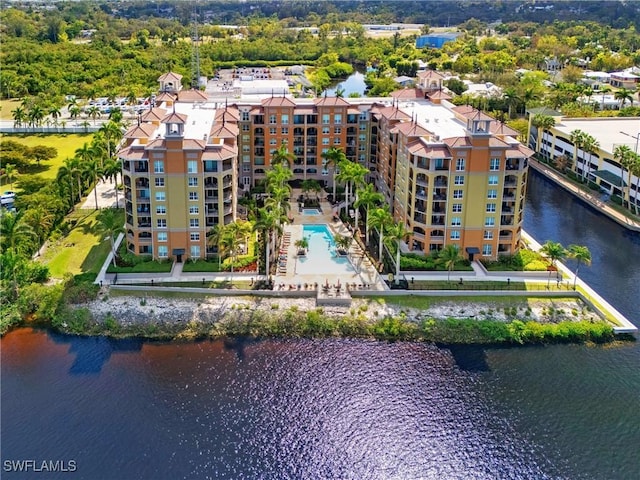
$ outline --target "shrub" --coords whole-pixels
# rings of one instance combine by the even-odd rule
[[[547,269],[547,265],[544,261],[540,260],[536,260],[529,263],[524,267],[524,271],[546,271]]]

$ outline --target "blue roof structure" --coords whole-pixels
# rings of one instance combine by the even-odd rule
[[[441,48],[446,42],[453,41],[462,33],[452,32],[450,33],[431,34],[423,35],[419,36],[416,40],[416,48],[422,48],[426,47],[437,48]]]

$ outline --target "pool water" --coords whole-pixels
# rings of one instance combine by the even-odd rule
[[[303,225],[303,236],[308,239],[309,245],[306,256],[297,258],[296,274],[352,274],[356,272],[347,257],[341,257],[337,255],[334,239],[326,223],[318,225]]]
[[[306,208],[302,210],[303,215],[319,215],[322,213],[317,209],[308,209]]]

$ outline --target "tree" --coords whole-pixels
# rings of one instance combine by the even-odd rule
[[[295,155],[289,151],[286,143],[282,143],[281,146],[272,153],[271,165],[280,165],[286,168],[288,168],[295,159]]]
[[[124,226],[118,213],[117,209],[111,208],[105,208],[99,212],[96,218],[97,222],[96,227],[99,233],[109,238],[111,247],[113,265],[116,266],[116,261],[117,253],[115,245],[115,241],[120,233],[124,233]]]
[[[99,180],[103,175],[102,170],[97,159],[93,159],[87,163],[83,164],[83,171],[87,176],[88,180],[93,187],[95,200],[95,210],[99,209],[98,203],[97,190],[96,186]]]
[[[23,107],[18,107],[12,111],[12,115],[14,122],[14,127],[21,127],[28,117]]]
[[[121,163],[118,159],[109,158],[105,163],[103,167],[102,172],[105,178],[107,178],[114,183],[114,188],[116,203],[116,209],[119,203],[118,196],[118,175],[121,171]]]
[[[535,150],[537,152],[541,151],[540,150],[541,137],[544,131],[549,129],[555,125],[555,121],[553,117],[547,115],[535,114],[532,120],[532,125],[537,128],[537,132]]]
[[[36,160],[37,164],[40,165],[40,162],[50,160],[56,157],[58,153],[56,148],[43,145],[36,145],[28,150],[28,155]]]
[[[574,146],[574,157],[573,155],[574,160],[573,162],[574,168],[577,168],[578,162],[577,163],[578,154],[578,150],[582,149],[584,144],[584,140],[586,133],[579,129],[575,129],[570,132],[570,139]],[[581,177],[584,182],[584,159],[583,161],[583,165]]]
[[[633,162],[630,167],[630,171],[632,175],[636,177],[636,195],[634,205],[635,214],[638,215],[638,203],[640,203],[640,155],[634,152],[634,158]]]
[[[281,219],[277,211],[272,210],[265,208],[261,208],[258,212],[258,219],[254,225],[254,230],[262,233],[265,245],[265,273],[268,277],[270,274],[270,254],[272,247],[273,232],[276,231],[282,232]]]
[[[0,248],[3,253],[9,248],[21,255],[27,255],[33,251],[37,241],[37,235],[31,226],[23,220],[24,212],[18,212],[16,213],[8,212],[0,215]]]
[[[508,116],[510,120],[512,116],[513,107],[517,107],[520,101],[517,91],[514,87],[509,87],[504,90],[503,94],[508,106]]]
[[[306,251],[309,247],[309,242],[307,238],[306,237],[302,237],[302,238],[297,240],[294,244],[298,249],[298,255],[305,255]]]
[[[74,120],[77,119],[81,111],[80,107],[78,105],[74,104],[68,107],[70,108],[68,109],[69,113],[70,119]]]
[[[347,159],[345,154],[343,150],[337,147],[330,147],[327,151],[322,153],[322,157],[324,161],[324,168],[332,167],[333,173],[332,185],[333,189],[333,202],[337,202],[336,193],[336,172],[338,165]]]
[[[606,94],[611,92],[612,90],[610,87],[606,86],[602,87],[601,87],[599,91],[602,95],[601,106],[601,110],[604,110],[605,108],[605,100]]]
[[[591,168],[591,162],[592,156],[600,147],[599,142],[592,136],[586,133],[583,138],[583,143],[582,147],[584,151],[588,154],[588,160],[587,164],[586,177],[587,181],[589,180],[589,176]]]
[[[10,189],[13,190],[13,181],[15,178],[16,173],[16,169],[14,165],[10,164],[5,164],[4,169],[4,174],[6,178],[10,184]]]
[[[551,275],[551,271],[557,271],[556,263],[566,257],[567,253],[566,249],[559,243],[548,240],[541,246],[540,252],[546,256],[550,262],[550,266],[551,266],[547,288],[549,286]]]
[[[615,99],[620,101],[620,108],[623,108],[627,100],[630,101],[631,105],[633,105],[633,92],[625,88],[621,88],[613,94]]]
[[[387,231],[386,241],[390,244],[394,244],[396,253],[396,258],[395,263],[396,265],[395,282],[397,286],[399,284],[400,270],[400,243],[404,242],[408,239],[409,233],[404,224],[402,223],[396,223],[391,226]]]
[[[354,204],[355,208],[358,209],[363,205],[365,208],[365,232],[366,238],[365,245],[369,245],[369,212],[371,208],[380,204],[384,199],[383,195],[375,191],[375,188],[373,184],[366,184],[362,189],[358,190],[358,197]]]
[[[53,214],[42,208],[29,208],[24,215],[24,222],[30,225],[37,238],[37,249],[41,246],[51,229],[55,219]]]
[[[574,283],[573,288],[576,289],[577,280],[579,268],[582,262],[587,266],[591,265],[592,258],[588,247],[573,244],[568,246],[568,256],[573,259],[577,262],[575,271],[574,272]]]
[[[623,194],[623,202],[627,201],[627,206],[630,210],[630,204],[631,176],[634,160],[635,162],[634,153],[628,145],[617,145],[614,150],[614,157],[621,165],[623,172],[622,177],[623,183],[622,187],[624,192],[625,189],[627,194]],[[624,172],[626,169],[628,176],[628,180],[626,190],[624,186]]]
[[[443,247],[438,254],[438,262],[444,265],[448,272],[447,280],[450,281],[450,275],[454,268],[457,263],[462,260],[462,256],[460,254],[458,245],[448,244]]]
[[[95,105],[91,105],[86,111],[87,116],[92,118],[95,126],[96,123],[96,119],[101,117],[101,113],[100,108]]]
[[[392,222],[392,218],[389,212],[385,208],[379,207],[370,212],[370,227],[378,229],[379,237],[378,259],[381,263],[383,260],[383,248],[384,234],[385,230]]]

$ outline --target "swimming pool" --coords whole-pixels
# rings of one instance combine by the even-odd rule
[[[304,208],[302,211],[303,215],[321,215],[321,214],[320,210],[311,208]]]
[[[296,274],[352,274],[356,272],[347,257],[341,257],[337,255],[333,237],[326,223],[317,225],[303,225],[303,236],[308,239],[309,247],[306,256],[297,258]]]

